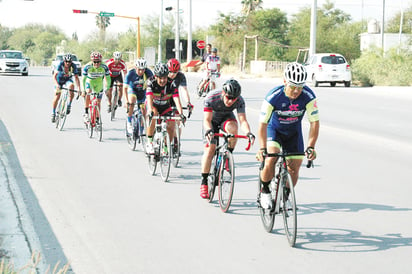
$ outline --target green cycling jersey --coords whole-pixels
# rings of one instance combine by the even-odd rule
[[[91,89],[92,93],[93,92],[99,93],[103,91],[104,85],[104,78],[106,78],[106,88],[110,87],[111,80],[110,73],[108,68],[105,64],[101,63],[100,63],[99,67],[95,67],[93,63],[94,62],[90,62],[84,66],[82,73],[82,82],[84,90]]]

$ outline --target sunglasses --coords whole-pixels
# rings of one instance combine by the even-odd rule
[[[63,61],[67,63],[72,63],[72,61]]]
[[[98,64],[102,62],[100,61],[93,61],[94,64]]]
[[[288,82],[288,86],[293,89],[303,89],[303,85],[300,85],[294,84],[290,82]]]
[[[179,72],[175,72],[169,71],[169,74],[177,74]]]
[[[225,95],[225,97],[229,100],[236,100],[237,98],[238,97],[228,96],[230,95]]]

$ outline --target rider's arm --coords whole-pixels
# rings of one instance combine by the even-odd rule
[[[238,113],[238,117],[240,125],[242,129],[245,133],[247,133],[251,132],[250,130],[250,126],[248,122],[246,117],[246,113]]]
[[[105,73],[106,85],[106,89],[109,89],[110,87],[111,81],[110,72],[107,66],[105,66]]]
[[[203,124],[204,130],[205,132],[210,129],[212,129],[212,122],[213,112],[205,111],[204,113],[204,117]]]

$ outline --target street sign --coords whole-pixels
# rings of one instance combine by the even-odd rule
[[[198,41],[197,41],[196,45],[198,48],[199,49],[204,49],[206,45],[205,41],[201,40],[200,40]]]
[[[104,17],[114,17],[114,13],[105,12],[101,12],[100,11],[99,16]]]

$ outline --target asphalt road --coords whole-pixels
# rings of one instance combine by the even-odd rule
[[[289,248],[279,217],[272,233],[265,232],[261,223],[256,203],[258,165],[254,158],[258,144],[249,151],[245,151],[246,142],[240,141],[235,151],[236,183],[233,203],[228,213],[221,213],[217,203],[209,204],[199,197],[200,175],[200,161],[202,153],[201,130],[202,108],[201,100],[192,99],[195,104],[194,116],[188,121],[182,137],[182,156],[180,168],[173,168],[169,183],[162,182],[160,176],[149,176],[147,161],[142,152],[129,150],[124,136],[125,112],[120,110],[117,120],[111,122],[108,113],[103,116],[103,142],[88,138],[82,124],[82,100],[75,101],[64,131],[57,131],[50,122],[52,91],[53,86],[50,71],[46,68],[33,68],[29,77],[0,75],[0,251],[7,254],[20,266],[24,265],[31,251],[40,251],[43,259],[38,268],[40,274],[50,265],[70,263],[72,273],[256,273],[272,272],[305,273],[410,273],[412,248],[412,192],[410,160],[412,153],[411,88],[384,87],[366,88],[322,87],[316,88],[321,114],[321,132],[317,146],[318,158],[313,169],[302,168],[296,192],[299,210],[296,248]],[[247,104],[247,113],[252,129],[256,132],[259,110],[263,97],[272,86],[280,83],[279,79],[242,79],[240,81]],[[190,91],[194,89],[201,76],[190,73],[188,77]],[[226,79],[223,74],[220,84]]]

